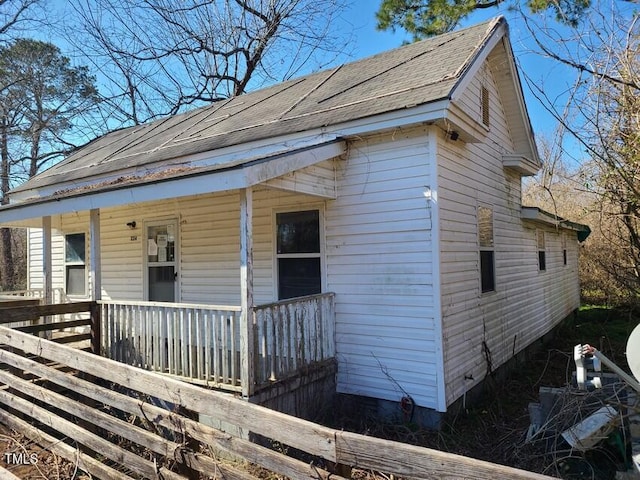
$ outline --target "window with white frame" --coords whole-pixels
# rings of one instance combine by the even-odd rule
[[[277,229],[276,238],[276,249],[278,285],[278,299],[284,299],[321,293],[321,261],[320,238],[320,218],[319,209],[293,212],[277,213],[276,218]]]
[[[495,291],[495,269],[494,246],[494,237],[493,214],[492,208],[484,206],[478,206],[478,224],[479,246],[480,265],[481,291],[483,293]]]
[[[538,257],[539,271],[546,271],[546,255],[545,236],[545,232],[541,230],[537,230],[537,241]]]
[[[86,295],[87,289],[87,272],[85,260],[86,256],[86,245],[84,233],[65,234],[65,286],[66,294],[71,295]]]

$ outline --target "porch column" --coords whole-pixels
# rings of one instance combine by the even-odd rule
[[[45,303],[49,304],[53,303],[52,276],[52,240],[51,217],[49,216],[42,217],[43,241],[43,298]]]
[[[100,245],[101,241],[100,226],[100,209],[90,209],[90,216],[89,234],[90,238],[90,268],[89,273],[91,285],[91,298],[95,303],[101,299],[101,254]],[[100,355],[101,351],[101,331],[100,306],[93,302],[91,310],[91,351],[95,354]]]
[[[255,350],[254,345],[253,311],[253,250],[252,241],[253,193],[252,188],[240,189],[240,279],[241,301],[240,332],[241,360],[241,371],[242,393],[244,397],[248,397],[253,393],[255,376],[254,365]]]
[[[97,301],[101,299],[101,263],[100,240],[100,209],[90,209],[90,272],[91,289],[91,298],[93,301]]]

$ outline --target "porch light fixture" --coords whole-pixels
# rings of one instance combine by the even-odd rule
[[[126,226],[133,230],[134,229],[136,228],[136,220],[129,222],[125,225],[128,225]]]
[[[453,141],[457,141],[459,137],[459,135],[457,131],[452,131],[450,134],[450,139]]]

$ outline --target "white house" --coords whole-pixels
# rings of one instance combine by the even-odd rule
[[[123,342],[136,343],[136,355],[150,357],[132,362],[252,396],[266,383],[277,384],[282,372],[335,358],[337,392],[403,406],[409,401],[426,412],[442,412],[494,370],[550,330],[579,306],[578,247],[589,228],[521,204],[521,177],[536,174],[540,165],[504,18],[497,19],[145,125],[112,132],[80,148],[68,158],[10,192],[11,204],[0,209],[1,226],[29,226],[29,290],[42,292],[47,301],[93,299],[103,304],[103,354],[117,357]]]

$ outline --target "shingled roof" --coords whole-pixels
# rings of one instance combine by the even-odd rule
[[[92,177],[101,177],[121,171],[148,167],[154,163],[263,139],[320,128],[409,108],[447,98],[495,29],[505,23],[501,17],[490,21],[405,46],[328,70],[312,74],[177,115],[143,125],[119,130],[105,135],[78,149],[67,158],[14,190],[18,192],[60,184],[85,183]]]

